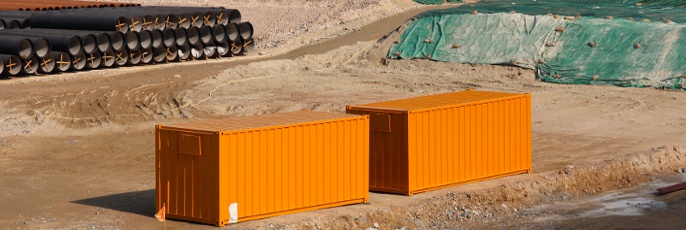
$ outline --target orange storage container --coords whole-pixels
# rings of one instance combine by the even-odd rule
[[[375,191],[397,193],[408,195],[458,184],[531,171],[531,101],[530,94],[521,94],[467,90],[465,91],[347,107],[347,112],[353,114],[368,114],[370,118],[370,190]]]
[[[222,226],[226,224],[295,212],[367,202],[369,187],[369,120],[368,116],[301,111],[297,112],[247,117],[238,117],[216,120],[156,126],[156,209],[160,210],[164,204],[167,218],[198,222]]]

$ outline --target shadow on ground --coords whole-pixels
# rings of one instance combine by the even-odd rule
[[[73,203],[98,207],[120,211],[152,217],[155,213],[155,192],[154,188],[149,190],[122,193],[79,200],[71,201]]]

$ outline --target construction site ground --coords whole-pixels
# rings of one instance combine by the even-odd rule
[[[388,48],[400,34],[392,32],[413,15],[432,8],[418,5],[409,0],[297,0],[199,1],[193,2],[161,0],[138,2],[144,5],[218,5],[241,10],[244,19],[255,25],[258,48],[245,57],[99,70],[55,75],[0,80],[0,224],[1,229],[215,229],[213,226],[170,220],[164,224],[155,219],[154,125],[235,116],[246,116],[303,110],[345,113],[345,105],[366,103],[469,89],[532,93],[533,173],[473,183],[410,196],[370,193],[370,203],[295,214],[230,225],[226,228],[287,229],[366,229],[377,225],[379,229],[542,228],[583,229],[644,228],[679,229],[683,227],[683,213],[686,209],[686,190],[660,196],[655,193],[655,188],[686,180],[686,146],[686,92],[653,89],[551,84],[536,80],[533,71],[514,67],[433,62],[426,60],[389,60],[384,58]]]

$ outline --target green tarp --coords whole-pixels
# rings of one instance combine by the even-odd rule
[[[404,32],[400,42],[392,47],[387,56],[394,58],[422,58],[440,61],[481,64],[510,64],[535,69],[538,77],[547,82],[575,84],[589,84],[680,89],[686,89],[686,27],[682,24],[686,18],[686,11],[678,5],[664,6],[665,1],[644,2],[643,6],[635,6],[636,1],[615,1],[619,3],[588,4],[588,0],[581,4],[572,2],[541,1],[527,1],[487,2],[452,9],[431,12],[418,16],[418,20],[412,22]],[[659,3],[660,7],[646,7],[646,5]],[[627,2],[632,5],[621,5]]]
[[[413,0],[416,2],[421,4],[432,5],[440,5],[446,3],[456,3],[463,2],[460,0]]]

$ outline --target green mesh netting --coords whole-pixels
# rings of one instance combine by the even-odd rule
[[[413,0],[416,2],[421,4],[432,5],[440,5],[444,3],[458,3],[463,1],[461,0]]]
[[[392,47],[387,56],[394,58],[423,58],[441,61],[480,64],[509,64],[535,69],[538,77],[545,81],[558,83],[611,85],[635,87],[652,87],[676,89],[686,89],[686,30],[682,23],[686,22],[686,1],[642,1],[642,6],[636,6],[636,1],[613,1],[617,3],[590,4],[589,0],[572,2],[550,1],[517,1],[487,1],[469,6],[430,12],[418,16],[418,20],[412,22],[404,32],[400,42]]]

